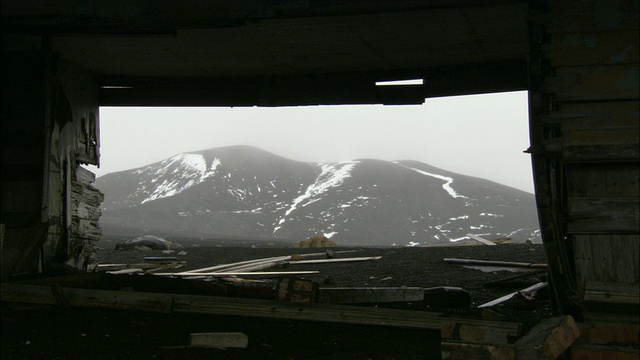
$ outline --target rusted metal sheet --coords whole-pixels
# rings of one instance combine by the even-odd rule
[[[638,64],[639,60],[639,34],[636,28],[636,31],[616,31],[596,33],[581,33],[553,34],[551,61],[552,66],[572,66],[595,65],[626,64]]]

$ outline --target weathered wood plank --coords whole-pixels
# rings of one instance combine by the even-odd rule
[[[444,322],[456,321],[456,318],[442,317],[440,313],[392,309],[388,309],[312,303],[290,303],[265,300],[174,294],[63,288],[71,306],[112,308],[117,309],[130,309],[164,313],[175,312],[258,317],[330,322],[440,330]],[[56,304],[50,287],[9,283],[0,283],[0,297],[1,301],[45,304]],[[461,322],[485,328],[489,331],[500,332],[512,339],[520,336],[521,323],[501,322],[467,319],[457,319]]]
[[[611,145],[615,148],[624,147],[633,148],[637,149],[640,142],[640,132],[638,126],[627,128],[616,128],[574,129],[563,129],[563,147],[580,146],[598,146],[602,150],[608,150],[604,145]],[[613,153],[610,149],[607,153]]]
[[[630,284],[611,282],[586,282],[584,300],[588,301],[610,303],[640,305],[640,293],[638,289],[638,284]]]
[[[580,333],[578,328],[574,320],[571,316],[559,316],[561,317],[548,318],[543,320],[539,323],[524,336],[515,343],[516,353],[516,358],[521,359],[558,359],[571,345],[578,337]]]
[[[640,161],[640,150],[637,144],[632,144],[628,145],[587,145],[567,146],[563,148],[562,153],[563,160],[568,163],[601,162],[636,162]]]
[[[363,303],[401,302],[421,302],[424,298],[424,288],[416,287],[356,287],[352,288],[320,288],[319,293],[319,301],[322,303],[346,304]]]
[[[71,306],[88,307],[99,307],[123,310],[136,310],[161,313],[170,313],[172,304],[172,295],[160,293],[150,293],[126,291],[116,291],[85,289],[63,288],[66,296]],[[9,283],[2,283],[0,286],[0,299],[4,301],[55,305],[56,301],[50,286],[29,285]]]
[[[486,308],[494,306],[502,303],[512,298],[518,292],[513,292],[483,304],[479,305],[478,308]],[[540,282],[519,291],[526,292],[534,292],[544,288],[549,284],[546,282]]]
[[[498,261],[490,260],[462,259],[458,258],[444,258],[443,261],[447,263],[453,264],[468,265],[487,266],[508,267],[528,268],[535,269],[545,269],[547,266],[547,264],[540,264],[521,262]]]
[[[574,32],[610,31],[617,30],[638,30],[638,2],[633,0],[613,0],[609,1],[591,0],[577,0],[567,1],[562,0],[550,2],[553,21],[548,30],[553,33]]]
[[[591,235],[572,235],[573,253],[574,264],[576,283],[579,291],[583,294],[586,281],[595,280],[594,267],[592,263],[592,254],[590,238]]]
[[[630,65],[624,64],[625,65],[603,66],[592,66],[562,67],[556,69],[556,76],[547,78],[544,86],[547,92],[555,94],[557,100],[562,101],[588,101],[611,100],[623,100],[638,99],[640,88],[639,80],[640,72],[637,64]]]
[[[611,251],[613,255],[613,278],[616,282],[636,284],[636,288],[639,283],[638,279],[640,270],[637,264],[638,260],[640,243],[638,234],[634,236],[632,235],[611,235],[609,240]]]
[[[344,258],[324,259],[304,260],[289,261],[289,265],[302,264],[311,264],[326,263],[349,262],[354,262],[369,261],[378,260],[382,258],[381,256],[376,256],[372,257],[366,257]]]
[[[567,232],[571,234],[589,233],[596,234],[638,233],[640,230],[639,217],[640,219],[640,201],[636,198],[574,198],[568,198],[568,211]]]
[[[639,197],[640,193],[640,170],[636,164],[630,163],[620,163],[602,162],[600,163],[591,163],[573,164],[565,168],[567,182],[568,196],[571,197]]]
[[[633,101],[584,102],[558,103],[559,108],[550,114],[546,120],[547,122],[560,123],[563,130],[585,129],[632,128],[636,128],[640,126],[639,120],[640,116],[640,103]]]
[[[635,31],[616,31],[589,33],[568,33],[554,34],[552,43],[551,54],[551,66],[573,66],[596,65],[623,64],[637,64],[639,61],[639,40],[637,28]]]

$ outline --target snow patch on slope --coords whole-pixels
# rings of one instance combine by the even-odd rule
[[[307,187],[306,191],[301,195],[294,199],[292,203],[278,222],[278,226],[275,227],[273,233],[280,229],[283,223],[285,222],[288,215],[299,207],[303,207],[319,200],[317,197],[331,188],[340,186],[346,178],[350,177],[352,169],[360,161],[348,161],[350,162],[330,163],[323,163],[318,165],[321,167],[321,173],[313,183]]]
[[[171,180],[165,179],[158,185],[155,185],[155,188],[149,196],[141,202],[141,204],[158,199],[173,196],[189,188],[202,182],[215,174],[216,170],[221,163],[219,159],[215,158],[207,168],[206,159],[201,154],[181,154],[161,162],[155,173],[147,175],[151,178],[150,182],[154,184],[158,183],[169,172],[174,175]],[[153,170],[156,166],[150,166],[133,172],[136,174],[143,174]]]
[[[421,170],[403,165],[396,162],[396,164],[424,175],[436,178],[445,181],[445,184],[442,185],[443,189],[451,196],[454,198],[463,198],[468,199],[468,197],[458,194],[450,185],[454,182],[453,178],[441,175],[431,173]]]

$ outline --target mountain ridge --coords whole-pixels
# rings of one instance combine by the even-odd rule
[[[489,237],[517,237],[520,242],[539,237],[535,202],[532,194],[487,180],[458,174],[413,160],[391,161],[364,159],[327,163],[316,163],[291,160],[251,146],[232,146],[185,153],[139,168],[104,175],[96,180],[96,186],[105,193],[101,222],[105,236],[130,232],[138,234],[153,232],[185,236],[250,238],[299,241],[316,234],[327,234],[340,245],[427,245],[462,239],[468,232]]]

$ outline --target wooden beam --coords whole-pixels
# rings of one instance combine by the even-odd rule
[[[567,163],[583,163],[604,162],[608,163],[615,162],[640,162],[640,152],[638,144],[620,144],[598,145],[578,145],[564,146],[562,149],[562,159]],[[639,129],[635,129],[635,133]]]
[[[497,261],[487,260],[466,259],[452,258],[446,258],[442,260],[447,263],[453,264],[466,265],[489,266],[512,267],[524,268],[541,269],[546,269],[547,265],[545,264],[539,264],[520,262]]]
[[[560,316],[558,317],[544,319],[540,322],[524,336],[515,343],[516,355],[516,359],[558,359],[573,343],[578,337],[580,332],[574,320],[571,316]]]
[[[370,303],[399,302],[421,302],[424,298],[424,288],[418,287],[340,287],[336,288],[320,288],[319,295],[319,301],[322,303],[345,304]]]
[[[308,75],[237,77],[212,77],[195,79],[178,77],[172,78],[157,78],[124,76],[118,77],[103,77],[101,84],[100,106],[270,106],[340,104],[423,104],[425,98],[523,90],[527,90],[527,64],[521,60],[458,66],[445,66],[394,71],[360,72]],[[376,81],[407,78],[424,79],[424,85],[392,87],[375,85]]]
[[[323,259],[310,260],[306,260],[288,261],[288,264],[292,265],[299,264],[313,264],[326,263],[349,262],[356,262],[367,261],[378,260],[382,258],[381,256],[376,256],[372,257],[365,257],[345,258]]]
[[[165,313],[191,313],[271,318],[353,324],[386,326],[406,328],[440,330],[444,322],[457,320],[454,318],[441,317],[443,314],[420,311],[403,310],[311,303],[290,303],[267,300],[159,293],[148,293],[121,291],[64,288],[64,292],[71,306],[108,308],[124,310],[136,310]],[[9,283],[0,283],[0,300],[4,302],[18,302],[55,305],[56,301],[50,287]],[[487,331],[500,332],[511,338],[520,337],[521,323],[501,322],[467,319],[458,320],[477,327],[485,327]]]
[[[320,271],[281,271],[265,272],[249,271],[247,272],[216,272],[194,273],[185,272],[177,273],[154,273],[154,275],[163,276],[179,276],[183,277],[188,276],[212,276],[216,277],[227,276],[269,276],[292,275],[301,275],[318,274]]]

